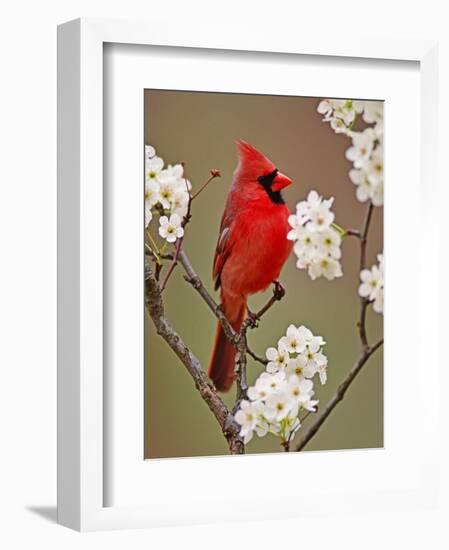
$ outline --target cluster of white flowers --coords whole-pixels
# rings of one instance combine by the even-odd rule
[[[384,295],[384,261],[383,254],[378,254],[378,264],[373,265],[370,269],[363,269],[360,274],[361,283],[359,287],[359,295],[367,299],[368,301],[373,302],[373,310],[378,313],[383,313]]]
[[[184,172],[182,164],[168,165],[165,169],[163,159],[157,156],[153,146],[145,145],[145,228],[150,223],[156,210],[163,214],[160,218],[159,234],[169,242],[174,242],[184,234],[181,225],[182,219],[187,212],[189,199],[190,183],[184,176]]]
[[[286,237],[290,240],[295,241],[294,250],[297,257],[297,269],[307,269],[309,275],[312,280],[322,276],[329,280],[343,276],[340,262],[341,254],[341,235],[334,227],[334,213],[330,210],[333,203],[333,198],[325,200],[313,190],[308,193],[307,200],[299,202],[296,207],[296,214],[291,215],[288,221],[292,228]]]
[[[363,111],[364,106],[364,102],[360,101],[346,100],[339,100],[325,99],[319,103],[317,110],[320,114],[324,115],[323,119],[325,122],[329,122],[333,130],[337,133],[349,134],[354,123],[357,115]]]
[[[326,384],[328,360],[321,350],[325,343],[321,336],[314,336],[310,330],[304,326],[296,327],[290,324],[285,335],[279,340],[277,348],[271,347],[266,350],[266,355],[268,362],[266,369],[257,379],[254,386],[248,388],[248,400],[243,400],[235,417],[241,428],[240,434],[246,444],[252,439],[254,432],[260,437],[270,433],[278,437],[284,442],[289,442],[301,425],[299,415],[301,410],[315,412],[318,401],[311,399],[314,395],[313,382],[314,375],[318,375],[322,384]]]
[[[349,173],[350,179],[357,188],[356,193],[357,198],[361,203],[370,200],[374,206],[382,206],[383,200],[383,102],[373,101],[333,100],[327,99],[320,102],[317,109],[319,113],[324,115],[323,121],[328,122],[336,133],[343,133],[352,139],[352,145],[346,150],[346,157],[354,164]],[[354,131],[353,128],[356,118],[360,113],[364,121],[371,126],[360,132]]]

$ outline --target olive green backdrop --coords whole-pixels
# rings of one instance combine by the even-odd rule
[[[214,296],[211,269],[221,215],[236,164],[235,139],[244,138],[274,161],[279,169],[295,181],[283,194],[291,210],[313,188],[325,197],[335,196],[336,223],[347,228],[361,228],[367,206],[356,200],[354,187],[347,177],[352,164],[345,159],[345,151],[351,142],[348,138],[335,134],[316,111],[318,99],[308,98],[146,90],[145,95],[145,143],[153,145],[166,163],[185,162],[186,172],[195,189],[205,182],[211,168],[219,168],[223,174],[193,204],[193,217],[187,229],[184,245],[195,269]],[[321,388],[318,382],[316,396],[322,404],[328,400],[358,355],[360,347],[356,325],[359,313],[358,284],[359,244],[355,238],[347,238],[343,244],[343,278],[328,282],[323,279],[311,281],[306,272],[297,270],[293,253],[280,276],[287,291],[286,297],[265,315],[258,329],[249,333],[251,348],[263,354],[266,347],[275,345],[290,323],[303,324],[327,340],[325,352],[329,360],[328,383]],[[145,316],[145,458],[154,458],[227,454],[227,446],[215,419],[197,393],[185,368],[155,331],[150,318]],[[306,449],[313,450],[378,447],[383,445],[383,372],[382,349],[368,362],[344,398]],[[183,279],[181,270],[177,269],[164,294],[167,315],[181,336],[207,369],[215,330],[215,319],[200,297]],[[375,208],[370,232],[367,258],[368,266],[376,261],[376,254],[383,249],[383,209]],[[247,453],[280,451],[276,438],[268,436],[261,439],[256,437],[248,446]],[[370,307],[367,318],[368,335],[373,343],[381,336],[383,329],[382,316],[373,313]],[[268,299],[272,290],[249,299],[253,312]],[[249,359],[248,374],[250,383],[256,378],[262,367]],[[233,405],[235,393],[234,388],[223,397],[228,405]],[[304,424],[314,419],[312,414]]]

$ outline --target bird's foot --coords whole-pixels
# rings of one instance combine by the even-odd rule
[[[286,291],[282,284],[278,281],[274,281],[273,284],[274,285],[273,292],[273,296],[276,300],[280,301],[285,295]]]
[[[260,320],[260,318],[257,314],[252,312],[248,309],[247,312],[247,317],[245,322],[247,327],[252,328],[257,328]]]

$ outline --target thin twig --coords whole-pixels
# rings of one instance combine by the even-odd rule
[[[255,328],[258,326],[258,322],[262,317],[276,302],[281,300],[285,295],[285,290],[279,281],[274,281],[274,285],[273,294],[268,301],[258,312],[254,313],[249,312],[248,316],[244,323],[247,328]]]
[[[268,360],[263,358],[264,357],[260,356],[251,350],[247,344],[247,353],[256,361],[260,363],[265,366],[268,364]]]
[[[360,246],[360,272],[365,269],[366,261],[366,250],[367,238],[371,220],[373,211],[373,205],[370,201],[367,211],[363,230],[361,235]],[[360,316],[358,324],[360,338],[363,350],[366,351],[369,347],[369,345],[366,330],[366,313],[368,302],[365,297],[360,297]]]
[[[146,255],[152,257],[150,258],[156,259],[156,258],[155,254],[151,248],[146,242],[145,244],[145,253]],[[173,260],[173,254],[168,253],[164,253],[164,254],[159,255],[159,259],[169,260]]]
[[[221,174],[220,170],[216,169],[212,169],[210,172],[210,176],[206,182],[203,185],[191,198],[193,200],[207,187],[212,180],[218,177],[221,177]]]
[[[361,244],[360,267],[360,271],[364,269],[366,260],[366,250],[367,238],[371,220],[374,207],[372,203],[370,202],[367,209],[363,230],[361,234]]]
[[[184,365],[192,378],[198,391],[218,422],[226,439],[231,454],[244,454],[244,444],[239,434],[240,428],[234,417],[217,393],[215,389],[210,383],[206,374],[199,361],[182,340],[165,316],[163,303],[160,288],[150,264],[146,261],[145,270],[145,299],[148,310],[158,333],[167,343]]]
[[[317,418],[303,434],[295,450],[298,452],[302,450],[318,431],[335,407],[343,398],[346,392],[371,355],[383,344],[383,338],[372,347],[367,349],[353,366],[344,380],[339,386],[336,392],[326,405],[323,410],[319,413]]]
[[[359,230],[347,229],[344,234],[346,236],[353,236],[360,239],[362,238],[362,236]]]
[[[181,249],[183,237],[182,237],[177,240],[172,262],[170,265],[169,269],[161,285],[161,292],[163,292],[171,275],[175,268],[177,264],[179,255]]]

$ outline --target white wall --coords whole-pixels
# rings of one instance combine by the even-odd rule
[[[420,3],[383,1],[363,3],[359,0],[303,2],[226,0],[218,4],[212,1],[94,0],[39,1],[17,0],[1,4],[0,119],[0,259],[0,355],[0,546],[6,549],[34,546],[60,549],[110,547],[147,548],[153,543],[158,549],[176,545],[203,548],[253,547],[270,548],[291,544],[300,547],[376,548],[397,543],[412,548],[446,548],[448,536],[443,520],[448,510],[411,516],[398,513],[397,517],[355,517],[253,525],[182,528],[165,530],[78,535],[43,519],[41,514],[54,515],[56,456],[56,182],[56,24],[81,16],[91,16],[154,20],[154,25],[164,25],[170,35],[170,20],[181,17],[195,34],[218,21],[228,23],[230,36],[235,22],[256,26],[268,36],[273,25],[285,26],[285,32],[298,33],[314,25],[317,33],[363,33],[371,35],[441,38],[442,71],[440,90],[442,99],[440,139],[442,178],[446,162],[449,83],[449,39],[447,35],[447,19],[439,2],[432,0]],[[448,387],[447,374],[440,388],[425,388],[431,396]],[[441,209],[448,198],[447,185],[442,190]],[[40,508],[40,516],[29,508]],[[445,218],[443,210],[435,215]]]

